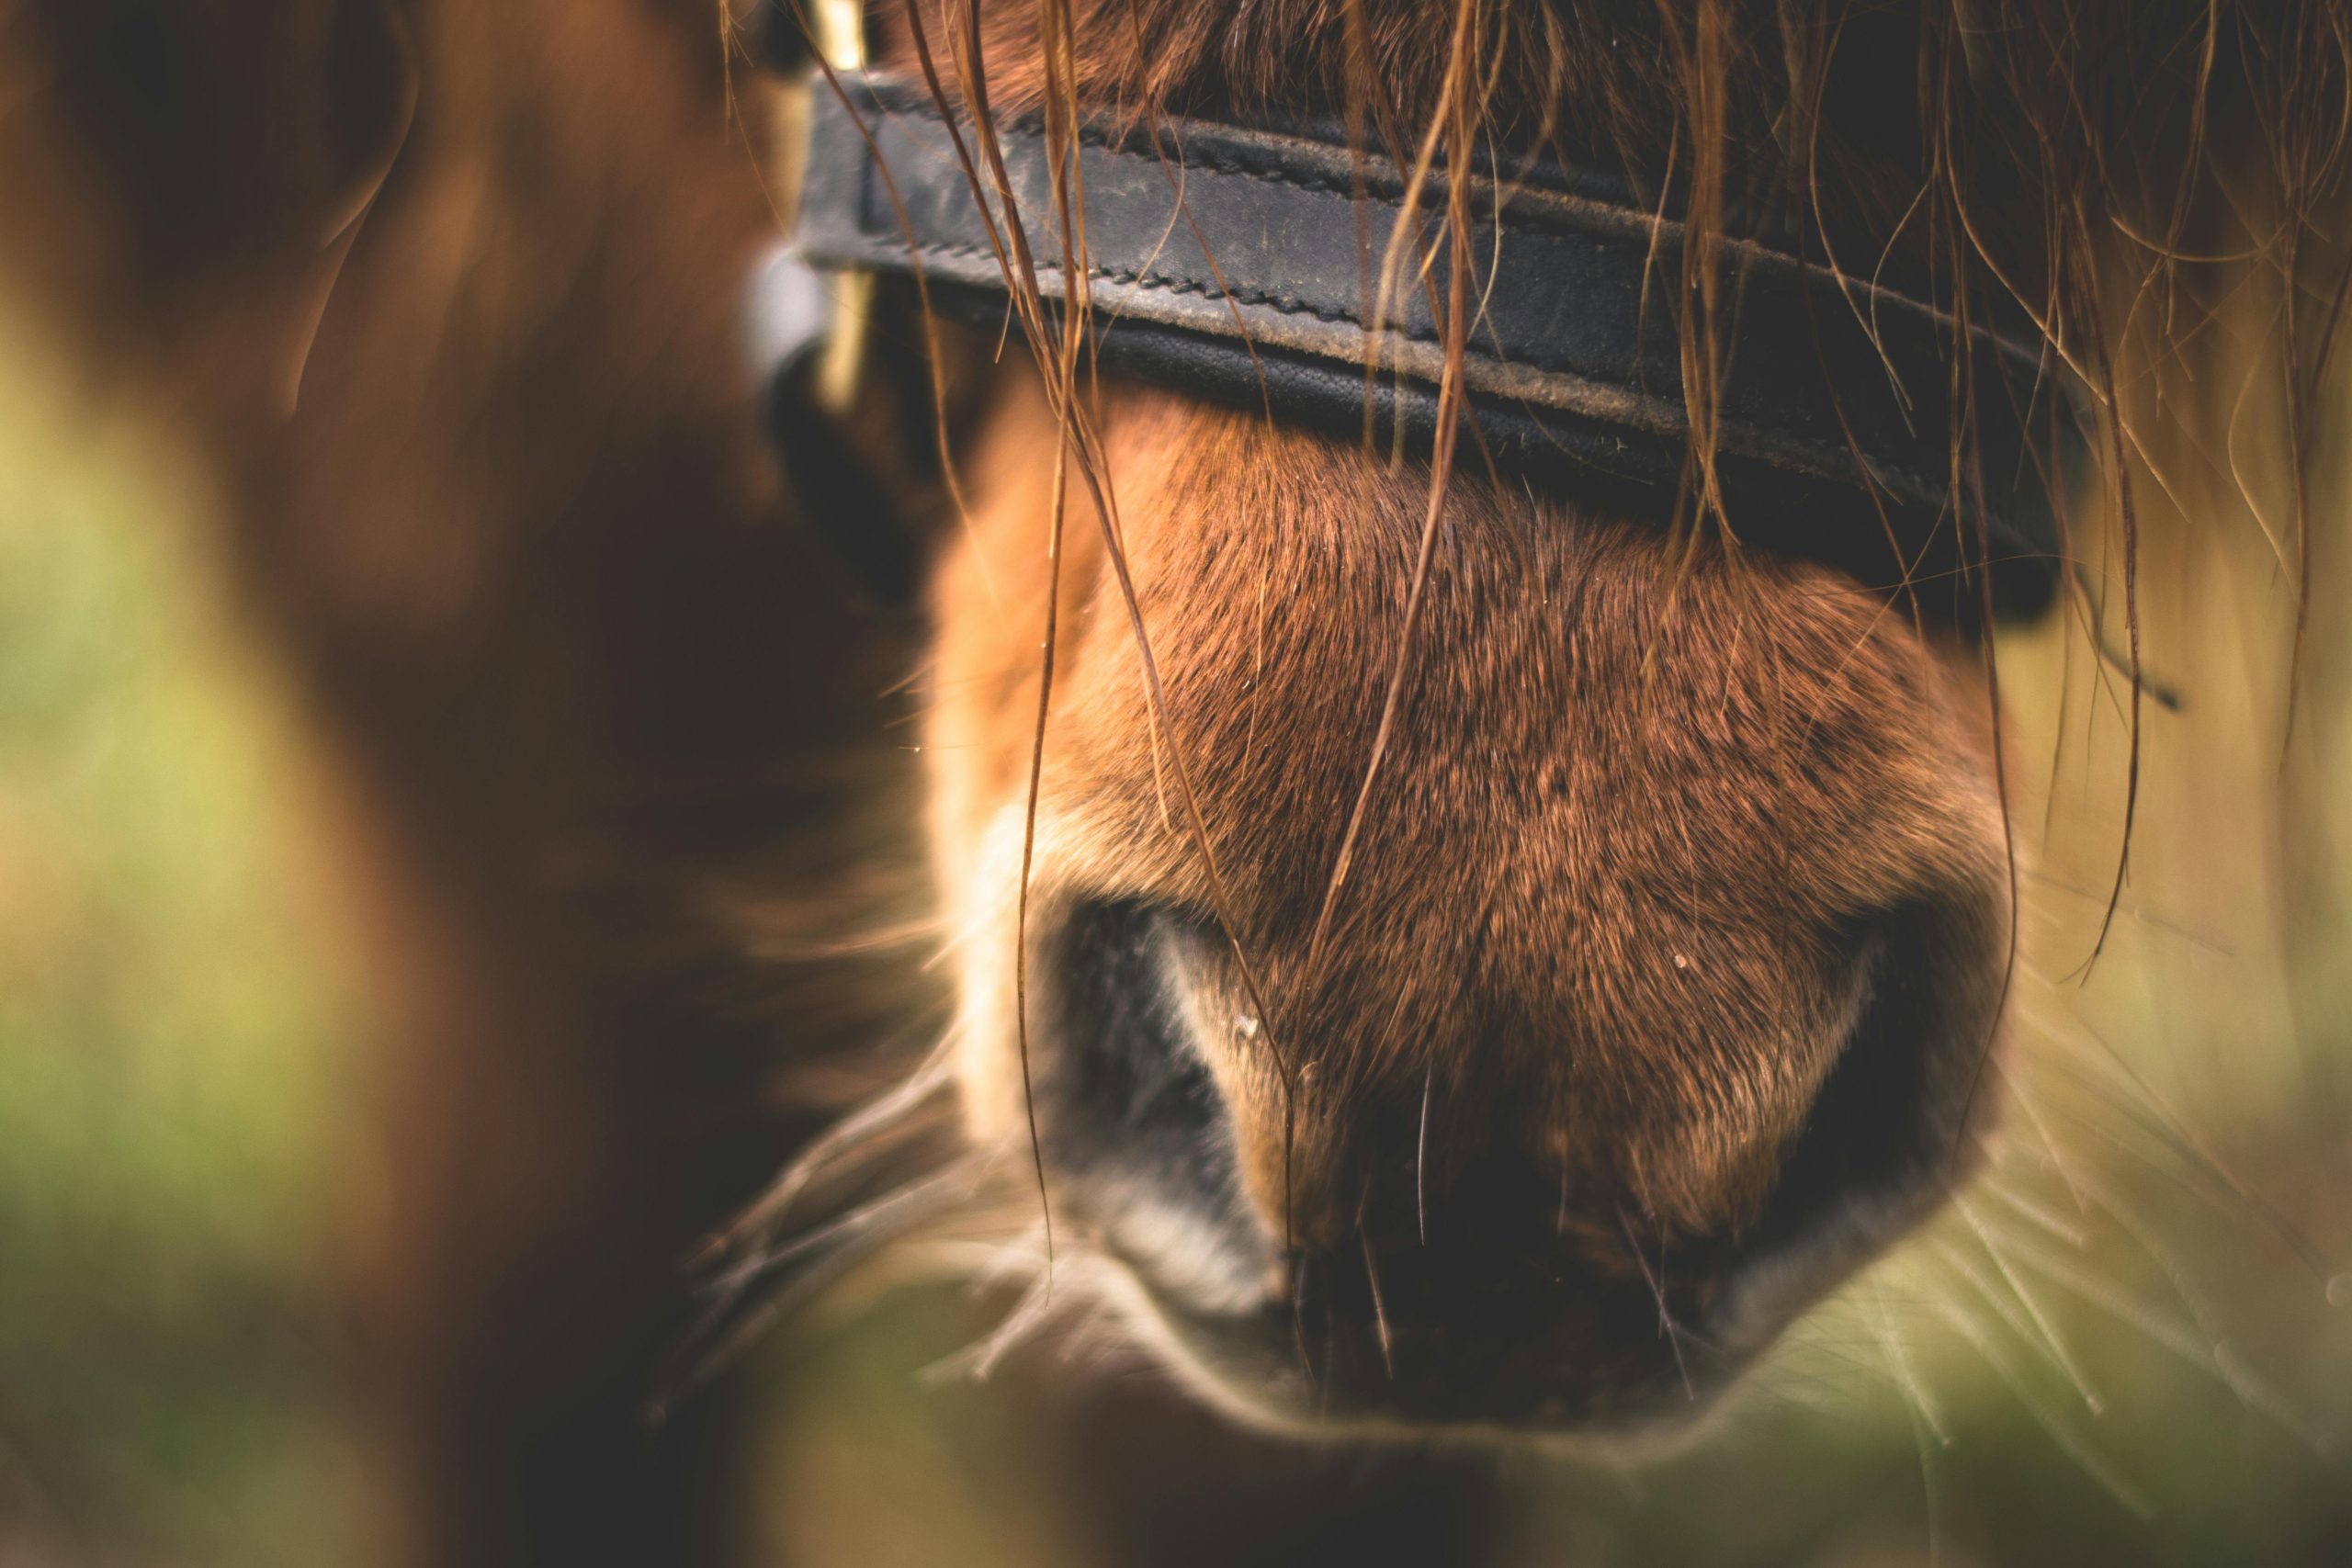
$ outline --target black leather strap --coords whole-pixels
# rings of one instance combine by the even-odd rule
[[[2049,499],[2075,434],[2072,404],[2044,374],[2038,344],[1958,327],[1928,303],[1750,241],[1727,243],[1717,466],[1731,524],[1744,541],[1828,561],[1877,583],[1920,582],[1920,598],[1968,614],[1980,592],[1962,567],[1988,561],[1997,614],[2030,616],[2052,601],[2063,553]],[[1079,138],[1090,300],[1106,367],[1347,437],[1362,434],[1368,400],[1383,444],[1396,428],[1425,449],[1435,429],[1442,355],[1426,288],[1408,276],[1391,290],[1381,375],[1367,378],[1365,323],[1405,191],[1399,171],[1330,137],[1282,134],[1194,119],[1116,133],[1089,126]],[[1679,329],[1679,231],[1585,175],[1547,167],[1480,182],[1472,196],[1478,309],[1464,374],[1479,436],[1498,463],[1605,500],[1657,509],[1684,480],[1688,446]],[[818,266],[923,273],[936,307],[994,326],[1005,317],[1007,286],[971,186],[928,92],[873,77],[846,77],[842,95],[818,82],[796,239]],[[1017,206],[1048,298],[1068,303],[1043,130],[1012,121],[998,130]],[[1969,456],[1954,483],[1954,384],[1972,390]],[[1447,189],[1431,178],[1418,209],[1442,210]],[[1483,462],[1466,442],[1457,467],[1475,473]]]

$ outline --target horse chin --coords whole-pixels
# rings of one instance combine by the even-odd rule
[[[1641,1461],[1664,1458],[1704,1440],[1736,1404],[1745,1360],[1679,1367],[1667,1352],[1642,1376],[1573,1395],[1531,1388],[1521,1396],[1486,1409],[1467,1400],[1441,1414],[1397,1407],[1374,1396],[1342,1395],[1317,1371],[1295,1325],[1272,1322],[1271,1313],[1235,1317],[1199,1313],[1154,1292],[1132,1269],[1116,1264],[1095,1272],[1091,1286],[1114,1316],[1127,1341],[1193,1398],[1241,1427],[1304,1443],[1448,1445],[1526,1450],[1573,1460]]]
[[[1102,1310],[1114,1338],[1194,1399],[1242,1427],[1306,1443],[1458,1445],[1530,1450],[1566,1458],[1619,1461],[1663,1458],[1702,1440],[1736,1404],[1741,1377],[1754,1355],[1669,1346],[1628,1345],[1611,1355],[1621,1364],[1630,1356],[1641,1368],[1610,1382],[1568,1377],[1553,1388],[1535,1379],[1487,1406],[1470,1391],[1440,1412],[1384,1399],[1377,1385],[1346,1393],[1319,1367],[1290,1307],[1271,1303],[1250,1310],[1213,1310],[1154,1283],[1145,1269],[1097,1239],[1065,1275]]]

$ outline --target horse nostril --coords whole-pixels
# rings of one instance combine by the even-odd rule
[[[1080,1203],[1108,1224],[1143,1209],[1210,1229],[1238,1257],[1258,1243],[1240,1183],[1232,1121],[1189,1027],[1182,995],[1184,950],[1202,940],[1195,921],[1136,900],[1086,902],[1074,908],[1041,950],[1033,991],[1038,1039],[1049,1043],[1037,1058],[1037,1120],[1049,1167]]]
[[[1136,903],[1084,905],[1075,913],[1048,953],[1046,983],[1041,989],[1054,1014],[1051,1032],[1058,1052],[1051,1066],[1052,1122],[1058,1153],[1083,1159],[1117,1149],[1132,1154],[1171,1140],[1190,1145],[1212,1132],[1218,1118],[1216,1098],[1204,1066],[1183,1031],[1180,1006],[1172,993],[1170,917]]]
[[[1746,1239],[1752,1253],[1769,1251],[1809,1237],[1841,1217],[1913,1209],[1951,1171],[1964,1138],[1971,1087],[1997,1006],[1997,992],[1946,983],[1941,976],[1981,966],[1956,964],[1954,922],[1925,904],[1895,910],[1856,945],[1867,991],[1853,1028],[1815,1097],[1802,1130],[1783,1151],[1780,1177],[1756,1230]]]

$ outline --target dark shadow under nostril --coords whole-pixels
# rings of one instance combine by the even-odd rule
[[[1045,1047],[1038,1066],[1039,1123],[1050,1163],[1083,1186],[1089,1177],[1114,1178],[1130,1193],[1142,1187],[1152,1196],[1222,1222],[1240,1216],[1243,1203],[1230,1119],[1185,1021],[1180,996],[1182,953],[1200,938],[1192,922],[1163,909],[1131,900],[1078,905],[1041,951],[1033,986]]]

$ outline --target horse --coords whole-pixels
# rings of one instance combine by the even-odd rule
[[[932,586],[932,848],[957,956],[952,1070],[972,1147],[1027,1154],[1047,1233],[1059,1213],[1074,1277],[1103,1264],[1134,1330],[1221,1404],[1276,1423],[1629,1436],[1702,1406],[1796,1314],[1963,1181],[1982,1140],[2011,967],[2018,855],[2004,814],[1999,706],[1984,636],[2026,568],[2066,558],[2063,514],[2038,534],[2016,482],[2059,513],[2098,424],[2121,425],[2086,204],[2159,206],[2134,231],[2182,231],[2187,197],[2122,177],[2113,106],[2075,101],[2084,61],[2176,51],[2196,24],[2092,11],[1979,21],[1630,8],[1602,47],[1554,8],[1458,5],[1288,15],[1143,6],[877,13],[869,77],[824,72],[798,194],[804,249],[824,263],[914,278],[909,344],[958,311],[1028,342],[1012,371],[939,354],[938,413],[971,399],[950,539]],[[1788,480],[1807,354],[1837,362],[1825,428],[1866,509]],[[1679,328],[1611,383],[1608,355],[1543,333],[1602,299]],[[1570,267],[1562,231],[1608,225],[1642,276],[1613,292],[1589,269],[1555,297],[1514,249]],[[1894,399],[1948,461],[1905,535],[1897,491],[1939,453],[1866,450],[1865,405]],[[1361,431],[1323,429],[1303,311],[1338,329]],[[1584,427],[1514,428],[1555,366],[1581,378],[1550,404],[1632,432],[1587,462]],[[1679,445],[1647,491],[1627,479],[1660,400]],[[1250,367],[1223,383],[1196,365],[1225,313]],[[1886,83],[1928,84],[1927,119],[1890,138]],[[1916,307],[1939,323],[1917,369],[1902,364],[1895,316]],[[1835,536],[1875,518],[1896,558],[1860,563]],[[1996,101],[2039,132],[2028,157],[1983,130]],[[1824,302],[1772,292],[1771,269],[1809,265]],[[2172,79],[2154,60],[2126,73],[2135,115]],[[1839,312],[1867,317],[1866,347],[1838,359]],[[1352,255],[1301,262],[1323,224]],[[2043,438],[2000,424],[2039,407]]]
[[[1807,1306],[1941,1205],[1978,1164],[1998,1097],[2021,905],[1995,628],[2064,613],[2143,709],[2124,342],[2251,181],[2297,299],[2338,168],[2348,27],[2339,6],[1621,3],[908,0],[770,25],[813,77],[775,100],[754,88],[736,14],[679,0],[500,8],[278,1],[232,19],[190,5],[19,3],[5,19],[44,71],[0,135],[11,257],[85,361],[169,410],[221,477],[237,581],[300,676],[346,784],[398,981],[399,1197],[368,1269],[383,1416],[435,1560],[714,1559],[727,1397],[684,1398],[649,1459],[639,1406],[787,1303],[879,1246],[976,1230],[1051,1293],[1092,1300],[1198,1395],[1246,1421],[1308,1434],[1462,1434],[1624,1451],[1687,1428]],[[741,321],[779,215],[808,221],[853,168],[865,230],[804,244],[855,275],[771,386]],[[1629,333],[1619,369],[1542,377],[1516,256],[1546,237],[1619,270],[1590,312]],[[1267,267],[1309,239],[1353,265],[1300,275],[1317,300],[1226,276],[1217,189],[1321,202],[1267,209]],[[2343,289],[2324,276],[2278,326],[2297,441]],[[940,1041],[829,1132],[834,1091],[928,1003],[950,1019]],[[912,682],[917,765],[876,700]]]

